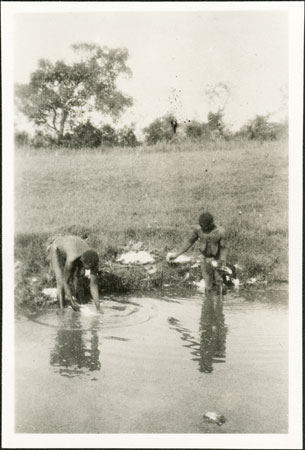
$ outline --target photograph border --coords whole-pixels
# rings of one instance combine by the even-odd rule
[[[3,207],[2,224],[3,295],[2,332],[2,444],[4,448],[244,448],[270,449],[302,448],[302,262],[303,164],[303,100],[304,2],[132,2],[72,2],[30,2],[1,2],[2,16],[2,135],[2,203]],[[135,11],[199,11],[241,11],[250,10],[287,11],[289,15],[289,202],[289,432],[285,434],[156,434],[78,434],[22,434],[14,432],[14,253],[14,141],[13,120],[14,89],[13,85],[14,55],[14,14],[40,12],[46,13],[57,12]]]

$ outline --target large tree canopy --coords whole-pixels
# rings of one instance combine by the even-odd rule
[[[120,74],[131,75],[131,71],[126,64],[128,53],[127,49],[112,49],[94,44],[80,43],[72,46],[78,57],[78,61],[69,65],[62,61],[58,61],[54,63],[43,59],[39,61],[37,70],[31,74],[30,82],[26,84],[20,84],[16,86],[16,96],[19,108],[30,120],[55,134],[59,142],[63,138],[67,124],[73,129],[77,118],[81,116],[84,112],[96,110],[116,118],[125,108],[132,105],[132,99],[117,89],[117,80]]]

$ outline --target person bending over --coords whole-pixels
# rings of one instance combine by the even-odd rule
[[[60,308],[64,308],[65,298],[70,302],[72,307],[75,311],[79,311],[80,307],[75,298],[77,294],[79,279],[85,275],[90,278],[90,292],[95,304],[97,310],[102,312],[100,307],[99,298],[99,293],[97,281],[99,258],[97,252],[91,250],[85,241],[77,236],[68,235],[66,236],[60,236],[54,239],[48,247],[50,262],[56,277],[57,289],[57,294]],[[72,294],[70,286],[71,281],[74,289],[74,297]]]

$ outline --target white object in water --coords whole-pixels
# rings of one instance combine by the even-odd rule
[[[236,279],[232,278],[231,280],[234,286],[235,287],[239,287],[240,285],[240,281],[237,277]]]
[[[89,278],[90,280],[90,276],[91,272],[90,269],[85,269],[85,277]]]
[[[204,293],[206,288],[206,284],[204,279],[202,279],[198,282],[194,282],[194,283],[197,287],[198,291]]]
[[[88,316],[93,316],[97,314],[96,312],[91,309],[87,306],[83,305],[80,305],[80,311],[83,315]]]
[[[46,288],[42,290],[42,292],[43,294],[52,298],[56,298],[57,296],[57,288]]]
[[[183,264],[184,263],[189,263],[191,260],[191,258],[185,255],[181,255],[176,258],[173,260],[168,259],[170,258],[170,257],[175,255],[175,253],[168,253],[166,257],[167,261],[170,262]]]
[[[150,253],[146,251],[140,251],[138,252],[134,251],[129,251],[129,252],[122,254],[117,260],[117,261],[122,263],[123,264],[143,264],[154,263],[154,259]]]

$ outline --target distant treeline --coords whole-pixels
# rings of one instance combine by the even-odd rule
[[[38,148],[45,147],[87,148],[119,146],[124,147],[134,147],[140,144],[153,145],[160,142],[174,142],[186,139],[200,141],[228,140],[238,138],[264,141],[278,139],[288,133],[288,125],[271,122],[269,116],[258,115],[247,123],[236,134],[230,131],[223,119],[224,109],[230,94],[230,87],[225,83],[219,82],[205,90],[209,101],[217,99],[217,112],[209,113],[206,123],[194,120],[180,121],[171,114],[158,118],[143,130],[143,134],[140,141],[136,134],[134,125],[117,129],[106,123],[99,127],[94,126],[89,120],[85,120],[89,112],[96,112],[113,119],[118,123],[121,114],[133,104],[133,99],[118,89],[117,82],[119,75],[131,76],[132,72],[128,65],[128,48],[110,48],[93,43],[81,42],[71,45],[76,59],[71,65],[61,60],[53,62],[45,59],[38,60],[38,67],[31,74],[29,83],[15,85],[15,100],[18,110],[27,117],[30,122],[35,125],[37,130],[34,136],[30,136],[25,132],[15,132],[16,144]]]
[[[30,146],[35,148],[46,147],[54,147],[81,148],[94,148],[102,146],[123,146],[134,147],[140,144],[132,127],[126,127],[117,130],[110,125],[106,124],[100,128],[95,127],[89,120],[86,123],[78,125],[74,130],[65,134],[60,141],[53,135],[47,134],[42,131],[37,131],[33,137],[30,137],[27,132],[15,132],[15,142],[17,146]]]
[[[95,126],[88,120],[86,123],[76,126],[72,131],[65,134],[59,143],[58,139],[42,131],[38,131],[32,137],[25,131],[15,131],[15,142],[17,146],[28,146],[36,148],[45,147],[89,148],[106,147],[134,147],[144,143],[148,145],[153,145],[159,142],[170,142],[177,139],[185,139],[197,141],[231,140],[236,139],[240,139],[258,141],[278,140],[288,136],[288,122],[280,123],[270,121],[268,115],[258,115],[249,121],[236,132],[231,132],[224,122],[222,112],[215,113],[209,112],[207,122],[201,122],[194,120],[190,120],[179,123],[173,115],[167,115],[156,119],[147,127],[143,130],[144,138],[142,142],[137,138],[134,127],[128,126],[118,129],[106,124],[99,128]]]

